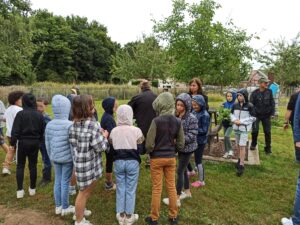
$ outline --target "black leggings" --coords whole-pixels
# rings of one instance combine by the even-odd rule
[[[180,195],[183,187],[184,185],[184,189],[189,189],[189,179],[187,173],[187,167],[189,163],[192,153],[180,153],[178,154],[178,158],[177,177],[177,183],[176,185],[177,195]]]
[[[106,173],[112,173],[113,169],[114,154],[113,151],[109,151],[109,153],[105,152],[106,158]]]
[[[17,147],[17,167],[16,174],[17,186],[17,190],[23,190],[24,170],[26,162],[26,157],[28,157],[29,164],[30,178],[30,187],[31,189],[35,189],[36,187],[37,173],[38,151],[39,153],[40,142],[37,140],[22,140],[18,142]]]

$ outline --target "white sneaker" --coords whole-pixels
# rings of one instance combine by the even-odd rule
[[[65,216],[70,214],[74,214],[75,212],[75,207],[71,205],[69,205],[69,207],[65,209],[62,209],[61,214],[61,216]]]
[[[84,218],[83,219],[80,223],[77,223],[76,220],[74,224],[77,225],[93,225],[93,224],[89,222],[89,221]]]
[[[55,213],[56,215],[60,215],[62,212],[62,206],[57,207],[55,209]]]
[[[24,190],[21,190],[17,191],[17,199],[23,198],[25,194]]]
[[[77,191],[76,193],[76,189],[72,190],[69,190],[69,195],[71,196],[76,195]]]
[[[34,196],[36,193],[36,189],[31,189],[29,186],[29,194],[30,196]]]
[[[126,224],[125,220],[125,216],[123,217],[119,214],[121,213],[117,213],[116,216],[117,221],[118,219],[119,225],[125,225]]]
[[[164,198],[163,201],[164,204],[169,205],[169,198]],[[177,207],[180,207],[181,206],[181,202],[180,199],[177,199]]]
[[[233,157],[234,155],[233,151],[231,149],[228,154],[228,157]]]
[[[191,198],[192,197],[191,193],[188,194],[184,192],[182,192],[180,196],[180,200],[186,199],[187,198]]]
[[[7,168],[3,168],[2,170],[2,174],[5,175],[11,175],[11,171]]]
[[[87,209],[85,209],[84,214],[84,216],[88,217],[89,216],[92,214],[92,211]],[[73,219],[75,222],[76,218],[76,214],[73,215]],[[75,212],[75,207],[74,209],[74,214]]]
[[[125,224],[127,225],[131,225],[139,219],[139,215],[137,214],[132,214],[130,218],[127,218],[126,216],[125,220]]]
[[[284,225],[293,225],[293,222],[291,218],[282,218],[281,220],[281,224]]]

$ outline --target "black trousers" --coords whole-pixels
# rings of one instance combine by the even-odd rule
[[[184,188],[185,189],[189,189],[189,178],[187,174],[187,167],[189,163],[192,153],[179,153],[178,155],[178,159],[177,176],[177,181],[176,185],[177,195],[180,195],[182,191],[183,186]]]
[[[256,146],[257,144],[257,139],[259,131],[259,123],[262,122],[265,139],[265,151],[270,151],[271,149],[271,118],[269,117],[265,118],[256,118],[256,120],[253,124],[252,133],[252,146]]]
[[[17,190],[23,190],[24,170],[26,163],[26,159],[28,158],[29,165],[30,179],[30,188],[35,190],[36,186],[37,174],[37,169],[38,155],[40,144],[39,140],[19,140],[17,146],[17,167],[16,174],[17,186]]]

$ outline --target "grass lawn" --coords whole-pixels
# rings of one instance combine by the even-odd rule
[[[265,155],[263,149],[263,143],[264,141],[262,131],[259,136],[259,143],[261,166],[246,166],[245,175],[239,178],[235,174],[235,169],[233,164],[209,161],[204,162],[206,173],[206,186],[201,189],[192,189],[193,198],[184,201],[180,210],[180,224],[189,225],[207,225],[211,224],[220,225],[273,225],[280,224],[281,217],[291,215],[293,207],[295,188],[298,172],[298,168],[294,161],[294,153],[291,129],[285,133],[281,127],[272,127],[272,143],[273,153],[270,157]],[[0,176],[0,205],[17,208],[28,208],[48,212],[49,216],[54,216],[53,184],[41,189],[37,189],[37,195],[32,198],[28,197],[28,192],[23,200],[16,200],[15,164],[12,167],[13,175],[6,177]],[[102,225],[108,225],[117,224],[115,217],[115,193],[104,191],[104,177],[98,183],[96,190],[88,202],[88,208],[92,210],[93,214],[89,219],[93,224]],[[150,210],[151,196],[151,187],[150,172],[142,162],[137,194],[136,211],[140,217],[139,221],[135,224],[141,225],[145,224],[144,219],[148,214]],[[162,204],[160,224],[168,224],[167,220],[168,210],[166,206]],[[213,98],[210,102],[211,107],[220,105],[222,98]],[[27,191],[29,177],[27,169],[26,170],[24,189]],[[38,182],[41,177],[42,161],[38,162],[39,173]],[[64,219],[67,224],[73,224],[71,216]],[[285,111],[285,107],[281,105],[280,110],[281,120]],[[96,102],[100,119],[102,112],[100,109],[100,102]],[[4,155],[2,151],[0,154],[0,161],[4,160]],[[70,200],[74,205],[74,196]],[[167,196],[165,192],[161,196],[163,197]],[[125,103],[125,101],[120,101],[120,103]],[[51,111],[50,106],[48,111]]]

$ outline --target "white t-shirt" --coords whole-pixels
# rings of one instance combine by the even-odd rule
[[[11,133],[13,125],[14,120],[16,116],[16,115],[18,112],[23,110],[22,108],[16,105],[12,105],[8,107],[5,112],[4,117],[6,120],[6,129],[7,127],[6,135],[7,137],[11,137]]]

